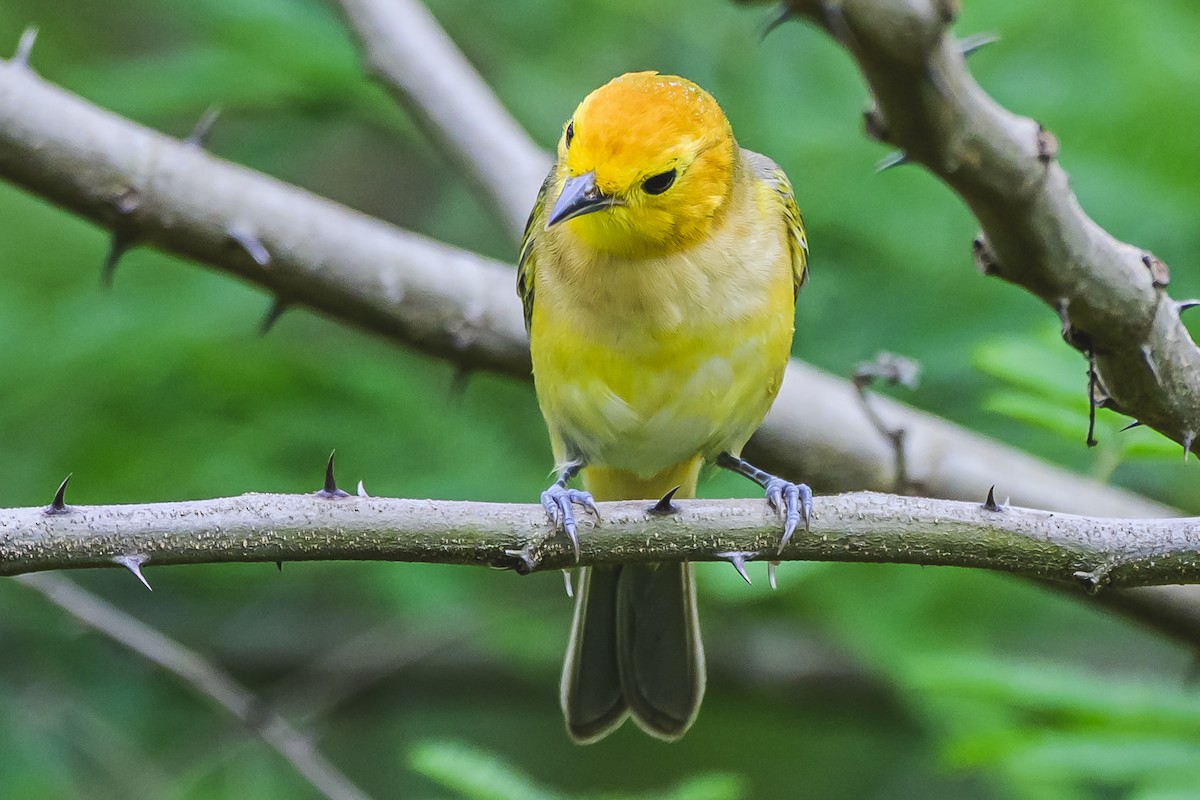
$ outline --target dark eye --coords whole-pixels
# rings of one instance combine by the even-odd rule
[[[573,120],[568,123],[566,128],[565,135],[565,146],[569,147],[574,137],[574,133]]]
[[[673,185],[677,174],[675,168],[647,178],[642,185],[642,190],[648,194],[655,195],[663,193]]]

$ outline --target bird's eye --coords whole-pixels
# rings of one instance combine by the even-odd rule
[[[655,195],[663,193],[672,186],[676,178],[677,173],[675,168],[667,171],[654,175],[646,179],[642,185],[642,190],[648,194]]]
[[[565,146],[569,147],[574,137],[574,131],[573,120],[568,123],[566,128],[565,135]]]

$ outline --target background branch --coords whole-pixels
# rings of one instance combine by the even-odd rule
[[[338,0],[352,28],[358,37],[370,72],[386,86],[427,135],[487,198],[491,213],[504,224],[510,236],[519,238],[539,187],[553,163],[522,130],[427,9],[417,0]]]
[[[317,750],[310,738],[300,732],[253,693],[200,655],[125,613],[98,596],[59,576],[49,574],[23,575],[19,580],[79,621],[180,678],[198,692],[229,713],[280,755],[315,789],[330,800],[369,800],[367,796]]]
[[[1009,507],[993,510],[979,504],[860,492],[820,498],[813,528],[776,555],[781,523],[763,500],[697,500],[681,502],[679,512],[666,517],[649,513],[649,500],[600,504],[601,521],[592,536],[584,524],[577,563],[567,538],[552,529],[540,505],[301,495],[254,494],[206,501],[116,506],[68,506],[60,511],[32,508],[0,511],[0,574],[18,574],[37,570],[139,565],[346,559],[487,565],[527,572],[576,566],[638,562],[784,560],[878,562],[977,567],[1066,582],[1075,580],[1094,592],[1103,586],[1126,587],[1200,581],[1200,519],[1136,520],[1084,517]]]

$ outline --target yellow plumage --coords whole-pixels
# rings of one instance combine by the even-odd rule
[[[693,496],[700,464],[726,453],[737,456],[776,396],[790,350],[795,296],[806,276],[807,244],[789,182],[773,161],[739,147],[718,104],[697,85],[676,76],[636,73],[619,77],[587,96],[565,128],[556,161],[532,213],[521,253],[518,289],[525,306],[537,393],[560,472],[559,494],[576,465],[595,499],[654,499],[678,485],[681,497]],[[581,596],[564,682],[564,706],[572,734],[584,742],[601,737],[622,720],[626,704],[643,727],[662,738],[678,738],[690,724],[703,691],[703,658],[695,621],[691,572],[677,568],[605,576],[605,591],[621,596],[612,621],[616,663],[581,670],[581,659],[605,661],[603,642],[585,647],[584,622],[595,612]],[[644,590],[647,602],[667,607],[667,619],[648,625],[650,611],[632,602]],[[634,619],[667,644],[631,640]],[[561,522],[569,516],[572,498],[547,506]],[[605,684],[596,703],[590,685]],[[656,664],[674,658],[679,662],[659,671]],[[659,709],[654,694],[666,697]]]

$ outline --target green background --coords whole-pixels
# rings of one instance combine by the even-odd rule
[[[571,610],[558,576],[388,563],[147,569],[153,595],[121,571],[76,574],[79,582],[219,663],[317,736],[322,751],[374,797],[981,798],[1187,798],[1200,796],[1200,704],[1189,650],[1071,598],[1000,576],[948,569],[828,564],[783,565],[776,594],[756,568],[749,588],[728,567],[700,566],[701,602],[712,673],[703,713],[690,735],[667,747],[628,727],[589,749],[569,745],[557,709],[558,672]],[[531,502],[545,485],[552,458],[530,385],[481,374],[455,394],[453,368],[303,311],[290,311],[265,339],[255,329],[270,300],[259,291],[158,253],[134,249],[120,265],[111,291],[99,285],[106,234],[11,187],[0,185],[0,506],[43,505],[69,471],[72,503],[140,502],[318,489],[325,456],[336,446],[341,480],[381,495]],[[866,92],[846,54],[814,29],[791,23],[758,44],[766,13],[711,0],[550,3],[437,0],[431,8],[535,140],[548,147],[581,96],[618,72],[650,68],[688,75],[719,97],[742,144],[773,156],[790,174],[809,227],[813,277],[799,304],[795,355],[842,375],[884,348],[922,361],[923,384],[903,399],[1070,467],[1115,481],[1194,513],[1200,508],[1178,449],[1145,430],[1115,435],[1126,420],[1102,412],[1098,448],[1087,450],[1084,362],[1057,339],[1057,320],[1028,294],[975,272],[969,255],[975,224],[947,189],[915,167],[873,172],[886,150],[860,135]],[[32,62],[42,75],[102,106],[179,137],[210,104],[225,109],[209,143],[213,152],[457,245],[512,262],[515,248],[461,179],[360,69],[354,46],[335,9],[316,0],[121,1],[0,0],[0,51],[13,46],[27,23],[41,26]],[[1190,2],[1024,1],[967,5],[955,30],[1004,37],[971,59],[972,71],[1000,103],[1043,122],[1062,142],[1061,159],[1086,210],[1118,237],[1152,250],[1172,267],[1174,297],[1198,295],[1200,128],[1200,6]],[[305,798],[311,791],[274,752],[177,680],[75,623],[19,583],[0,581],[0,797]],[[752,485],[720,478],[707,493],[753,496]]]

